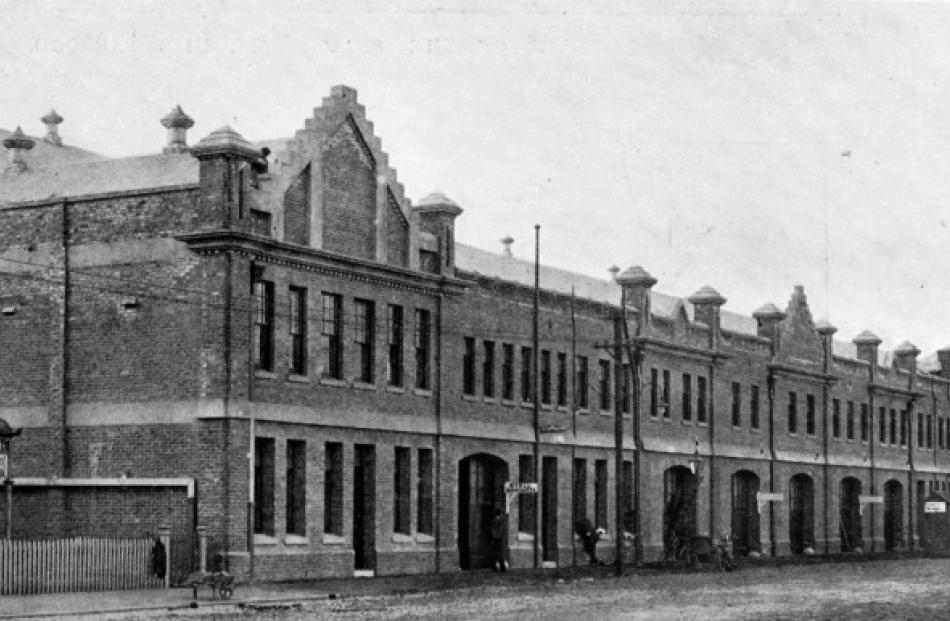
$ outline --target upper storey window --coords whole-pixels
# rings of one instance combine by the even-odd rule
[[[329,378],[342,379],[343,374],[342,327],[342,296],[336,294],[322,293],[322,312],[321,333],[326,359],[323,375]]]
[[[355,303],[355,328],[354,340],[359,356],[359,372],[357,378],[361,383],[372,383],[374,379],[374,354],[375,332],[375,309],[373,301],[357,299]]]
[[[255,281],[254,286],[254,301],[255,305],[254,326],[255,335],[254,344],[254,358],[255,368],[264,371],[272,371],[274,359],[273,353],[274,315],[274,283],[267,281]]]

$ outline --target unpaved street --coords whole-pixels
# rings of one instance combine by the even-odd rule
[[[164,619],[239,619],[256,618],[293,620],[308,619],[554,619],[590,621],[603,619],[950,619],[950,558],[880,562],[820,564],[750,568],[734,573],[646,573],[618,578],[604,575],[600,577],[507,586],[496,585],[439,592],[337,599],[290,604],[249,606],[235,611],[188,610],[158,616]]]

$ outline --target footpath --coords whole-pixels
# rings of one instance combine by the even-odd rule
[[[550,582],[565,578],[604,577],[615,575],[613,567],[580,567],[555,570],[520,569],[502,573],[494,573],[489,570],[447,574],[325,579],[311,581],[238,584],[232,597],[227,600],[212,597],[210,587],[201,587],[198,591],[197,607],[205,611],[227,611],[249,606],[277,605],[328,599],[342,599],[384,595],[439,591],[458,589]],[[181,588],[75,593],[0,596],[0,619],[39,619],[64,616],[94,619],[106,616],[143,614],[193,608],[193,590],[189,588]]]

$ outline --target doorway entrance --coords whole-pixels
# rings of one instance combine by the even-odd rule
[[[903,488],[901,482],[894,480],[888,480],[884,487],[884,528],[885,550],[889,551],[900,549],[903,545]]]
[[[491,519],[496,509],[505,510],[505,498],[504,485],[508,478],[508,464],[497,456],[481,453],[462,459],[459,463],[459,484],[458,537],[461,569],[491,568],[490,531]]]
[[[663,535],[664,551],[672,557],[676,552],[675,541],[683,541],[697,534],[697,504],[698,482],[697,477],[687,468],[683,466],[673,466],[664,472],[664,513],[663,518],[664,530]]]
[[[789,493],[789,535],[791,551],[794,554],[803,554],[806,548],[814,549],[815,542],[814,533],[814,486],[812,478],[806,474],[797,474],[791,478]]]
[[[754,551],[761,551],[760,534],[760,517],[758,511],[757,496],[760,486],[759,477],[753,472],[746,470],[739,470],[732,477],[732,533],[734,553],[738,555],[746,555]]]
[[[861,482],[853,477],[846,477],[841,481],[839,494],[840,502],[840,526],[841,552],[849,552],[859,548],[863,548],[860,506]]]
[[[558,559],[557,525],[558,507],[558,501],[557,488],[558,482],[556,457],[544,457],[542,463],[542,533],[543,561],[556,563]]]

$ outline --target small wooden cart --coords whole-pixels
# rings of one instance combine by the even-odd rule
[[[204,586],[210,587],[213,598],[218,597],[225,600],[230,599],[234,592],[235,584],[235,577],[225,571],[205,572],[207,571],[198,571],[190,574],[186,577],[182,583],[183,586],[191,586],[196,600],[199,587]]]

